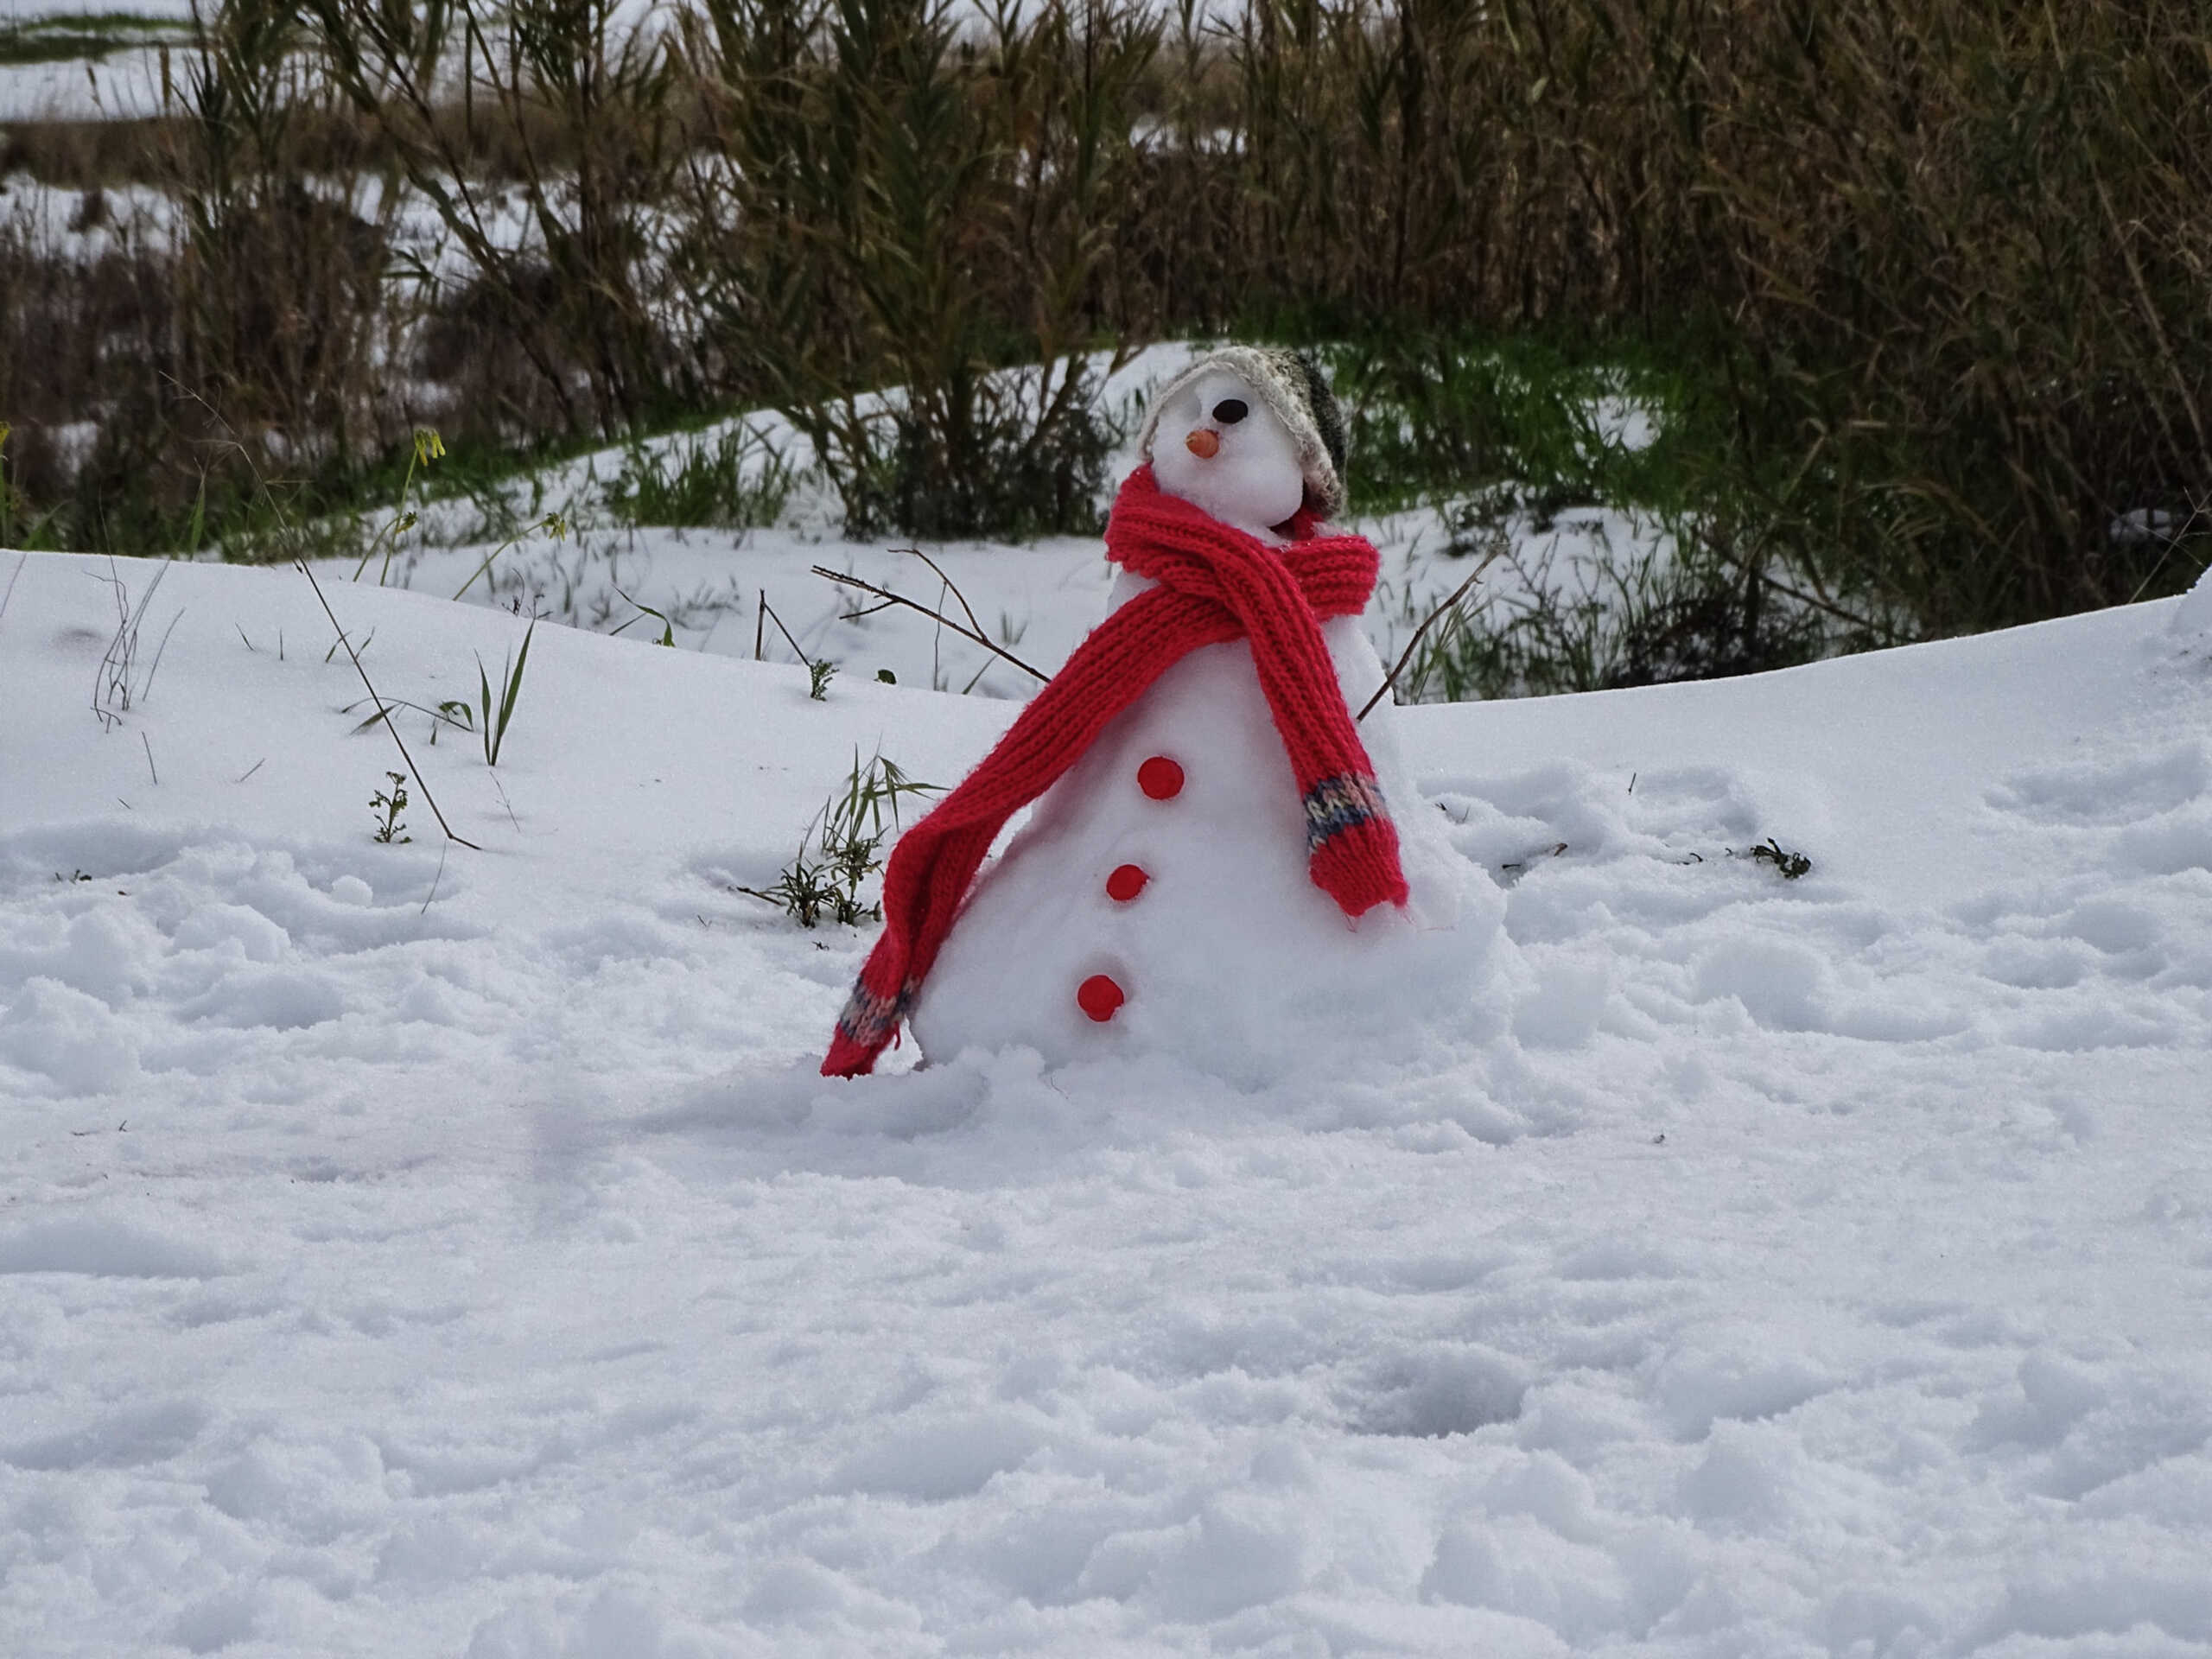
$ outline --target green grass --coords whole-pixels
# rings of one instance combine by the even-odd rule
[[[1700,339],[1432,331],[1411,326],[1317,344],[1346,408],[1351,442],[1351,493],[1355,510],[1375,514],[1429,506],[1443,517],[1448,555],[1496,554],[1498,564],[1423,642],[1398,687],[1401,699],[1450,701],[1552,694],[1755,672],[1803,662],[1832,652],[1890,641],[1875,625],[1824,611],[1804,597],[1802,574],[1756,537],[1777,482],[1745,461],[1732,416],[1732,344]],[[1598,507],[1640,519],[1660,547],[1623,550],[1600,567],[1556,566],[1541,540],[1556,524]],[[1632,440],[1624,429],[1631,415],[1645,429]]]
[[[637,526],[744,528],[776,523],[796,481],[790,467],[767,442],[742,427],[732,427],[709,440],[702,436],[680,437],[669,445],[652,448],[640,440],[626,445],[620,472],[603,494],[605,505],[622,522]]]
[[[296,472],[250,464],[233,447],[207,446],[197,477],[158,488],[147,474],[116,480],[92,498],[39,505],[16,496],[0,497],[0,524],[35,525],[41,544],[62,550],[136,555],[150,551],[186,556],[217,548],[231,563],[283,563],[300,556],[356,558],[378,550],[378,537],[404,493],[416,509],[469,504],[478,518],[465,539],[492,540],[541,529],[549,513],[568,514],[575,502],[549,499],[550,481],[569,463],[607,450],[607,441],[586,434],[507,445],[480,436],[448,438],[435,468],[420,467],[411,435],[371,456],[342,459]],[[696,435],[731,412],[717,406],[680,416],[630,442],[601,504],[613,523],[639,527],[747,526],[774,522],[796,480],[779,456],[753,462],[753,439],[740,431],[711,440]],[[645,449],[651,437],[678,438],[666,456]],[[0,479],[9,457],[0,448]]]
[[[518,535],[540,526],[546,516],[545,480],[564,463],[607,446],[580,437],[507,446],[480,439],[448,441],[435,468],[421,469],[411,435],[372,457],[337,460],[300,472],[264,471],[230,448],[210,446],[202,473],[190,491],[157,494],[143,478],[126,481],[92,501],[67,501],[54,508],[50,540],[62,550],[137,555],[152,551],[187,556],[217,549],[229,563],[284,563],[295,558],[356,558],[378,550],[378,538],[414,474],[410,499],[416,508],[468,501],[480,516],[474,535],[481,540]]]
[[[848,927],[881,915],[880,902],[861,903],[862,886],[882,871],[884,842],[900,825],[903,798],[941,792],[941,787],[913,779],[879,751],[863,764],[855,750],[846,785],[829,798],[803,832],[798,855],[773,886],[764,890],[739,886],[734,890],[776,905],[803,927],[813,929],[825,918]]]
[[[1418,505],[1488,502],[1503,512],[1527,510],[1540,524],[1564,507],[1599,504],[1670,513],[1689,506],[1695,451],[1720,441],[1698,388],[1713,369],[1688,347],[1664,350],[1640,339],[1569,340],[1540,333],[1440,332],[1410,326],[1323,342],[1314,346],[1346,409],[1351,454],[1350,491],[1354,510],[1377,514]],[[1636,410],[1651,429],[1649,441],[1633,448],[1606,426],[1614,411]]]

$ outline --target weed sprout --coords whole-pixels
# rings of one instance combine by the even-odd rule
[[[777,906],[803,927],[815,928],[825,918],[848,926],[880,916],[880,900],[863,905],[861,889],[883,867],[883,842],[899,825],[903,797],[938,792],[938,786],[912,779],[893,762],[877,753],[863,765],[856,749],[846,785],[829,798],[803,834],[798,854],[766,890],[740,887],[736,890]]]

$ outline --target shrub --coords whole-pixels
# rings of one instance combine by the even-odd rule
[[[1416,498],[1447,469],[1468,489],[1522,472],[1539,509],[1581,487],[1538,383],[1550,366],[1581,375],[1586,347],[1694,365],[1678,389],[1687,448],[1651,457],[1650,499],[1671,467],[1711,559],[1820,612],[1834,640],[1954,632],[2177,590],[2212,554],[2212,22],[2196,0],[2083,0],[2061,8],[1966,0],[1252,0],[1221,25],[1205,8],[1051,0],[964,25],[948,0],[690,0],[626,22],[608,0],[466,0],[421,9],[363,0],[226,0],[196,25],[177,107],[162,118],[93,137],[46,122],[9,128],[8,156],[85,184],[153,179],[187,207],[175,242],[125,228],[81,271],[17,232],[0,237],[0,416],[15,423],[22,506],[68,544],[169,551],[197,503],[213,537],[280,475],[319,499],[345,495],[361,461],[422,421],[509,441],[633,435],[672,413],[771,404],[787,411],[837,480],[855,533],[1087,529],[1103,437],[1080,365],[1092,352],[1173,332],[1255,330],[1355,342],[1347,383],[1387,391],[1410,426],[1369,425],[1354,479],[1376,505]],[[430,207],[462,274],[400,270],[391,232],[408,202]],[[1537,336],[1531,373],[1466,341]],[[356,183],[391,176],[372,213]]]

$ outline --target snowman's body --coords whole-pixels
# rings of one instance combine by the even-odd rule
[[[1461,1023],[1477,1017],[1503,900],[1486,874],[1449,847],[1441,820],[1413,788],[1386,697],[1359,728],[1395,827],[1410,899],[1351,918],[1310,878],[1306,821],[1295,779],[1245,641],[1194,649],[1163,673],[1039,799],[1029,821],[978,880],[928,976],[910,1019],[925,1056],[946,1059],[967,1047],[1033,1046],[1053,1064],[1135,1050],[1171,1052],[1235,1080],[1260,1080],[1313,1053],[1403,1034],[1409,1022]],[[1245,443],[1246,479],[1224,467],[1194,470],[1179,460],[1185,431],[1166,423],[1155,468],[1161,486],[1264,538],[1297,508],[1300,488],[1294,461],[1283,484],[1284,445],[1250,408],[1230,423]],[[1357,617],[1334,617],[1321,627],[1347,708],[1357,712],[1383,682],[1383,670]],[[1237,385],[1199,385],[1192,430]],[[1150,584],[1124,571],[1114,591],[1116,607]]]

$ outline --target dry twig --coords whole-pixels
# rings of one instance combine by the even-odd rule
[[[885,603],[848,614],[844,620],[857,620],[893,605],[901,606],[933,619],[944,626],[981,645],[1042,683],[1052,677],[1029,664],[988,637],[976,626],[967,626],[918,601],[848,573],[815,564],[812,573],[837,584],[855,588],[880,598]],[[957,598],[972,625],[976,620],[963,596],[937,564],[917,550],[909,550],[937,573]]]
[[[1502,549],[1492,546],[1463,582],[1425,618],[1416,629],[1401,655],[1377,689],[1359,710],[1356,719],[1363,721],[1386,694],[1389,693],[1430,626],[1441,616],[1452,610],[1492,563],[1501,556]]]

